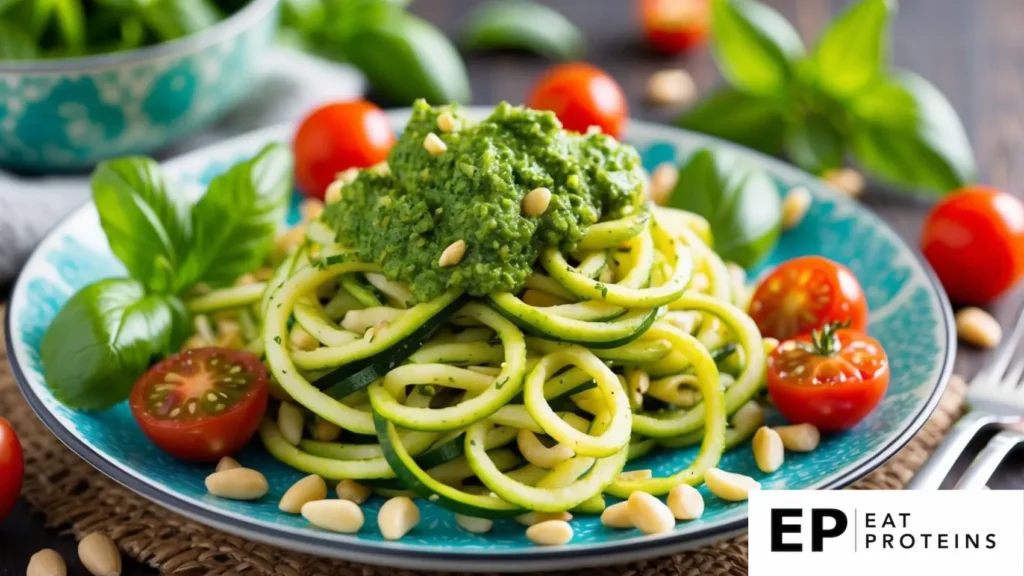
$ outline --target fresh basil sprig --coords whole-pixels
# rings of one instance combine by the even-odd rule
[[[464,27],[462,46],[468,50],[484,50],[509,49],[528,50],[556,60],[567,60],[581,58],[586,48],[586,41],[581,31],[561,13],[546,5],[526,0],[492,0],[474,7],[467,16]]]
[[[71,297],[48,328],[41,345],[41,357],[46,383],[61,402],[75,409],[104,409],[125,399],[134,383],[155,359],[178,349],[189,333],[189,317],[179,296],[200,282],[215,285],[226,284],[265,261],[272,247],[275,228],[287,206],[292,172],[290,151],[276,143],[212,181],[205,195],[194,205],[166,182],[157,163],[147,158],[133,157],[104,162],[97,167],[92,178],[93,198],[112,252],[123,262],[131,278],[103,279],[84,288]]]
[[[714,31],[713,54],[729,85],[705,97],[680,119],[680,126],[725,138],[771,154],[785,153],[795,164],[819,174],[842,166],[848,155],[852,155],[865,171],[898,187],[945,193],[969,183],[975,176],[975,161],[966,132],[948,100],[929,82],[918,76],[890,69],[888,62],[889,24],[896,11],[896,0],[861,0],[842,12],[822,35],[809,55],[792,26],[776,11],[754,0],[711,0]]]

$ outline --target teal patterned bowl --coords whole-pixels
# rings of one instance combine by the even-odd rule
[[[303,518],[278,512],[277,503],[286,489],[303,475],[272,459],[256,440],[237,456],[240,461],[263,472],[270,482],[271,492],[258,502],[234,502],[207,495],[204,482],[212,467],[182,463],[165,455],[142,435],[126,404],[96,414],[66,410],[49,392],[42,378],[38,352],[41,336],[71,292],[99,278],[122,274],[123,270],[108,248],[93,204],[82,207],[50,233],[30,259],[13,292],[6,327],[11,363],[25,397],[53,433],[91,464],[129,488],[178,513],[247,538],[314,554],[412,569],[491,571],[530,571],[602,565],[662,555],[729,537],[746,530],[747,504],[725,502],[705,492],[707,507],[702,519],[679,524],[669,535],[643,536],[634,530],[606,530],[595,516],[574,518],[575,537],[567,546],[534,547],[525,539],[523,527],[512,521],[498,521],[490,534],[475,535],[458,528],[450,511],[420,500],[422,522],[400,542],[383,541],[375,523],[380,501],[373,499],[364,506],[368,523],[357,536],[330,533],[311,527]],[[813,177],[783,163],[706,137],[671,128],[636,122],[625,139],[640,149],[648,169],[708,144],[731,149],[773,174],[782,188],[800,184],[811,191],[815,199],[806,221],[783,237],[769,264],[804,254],[821,254],[849,265],[863,283],[871,311],[870,332],[884,344],[892,364],[892,382],[880,406],[866,421],[847,433],[828,436],[814,453],[788,455],[783,468],[770,476],[757,471],[748,445],[725,455],[722,468],[755,476],[767,489],[836,489],[850,484],[891,458],[917,431],[934,408],[950,372],[955,347],[949,303],[930,271],[892,230],[862,206],[839,195]],[[250,156],[270,141],[287,141],[295,127],[279,125],[167,162],[166,171],[181,183],[201,185],[242,157]],[[686,465],[694,450],[661,452],[630,464],[632,468],[652,468],[657,475]],[[390,114],[396,128],[403,126],[407,111]]]
[[[276,33],[279,0],[253,0],[240,11],[212,27],[182,39],[132,51],[64,60],[0,63],[0,167],[25,172],[65,172],[86,169],[104,159],[129,154],[147,154],[201,128],[228,112],[247,92],[258,72],[260,59]]]

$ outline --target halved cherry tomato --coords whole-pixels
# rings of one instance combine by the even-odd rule
[[[0,416],[0,521],[7,517],[13,508],[19,496],[21,488],[24,472],[23,454],[20,442],[13,428],[8,421]]]
[[[836,431],[848,429],[858,423],[876,407],[885,393],[890,377],[889,363],[885,351],[876,340],[856,330],[840,328],[838,324],[830,324],[822,330],[781,343],[768,358],[767,381],[773,403],[786,419],[793,423],[810,423],[825,431]]]
[[[935,206],[926,219],[921,240],[921,249],[945,288],[952,301],[965,304],[986,304],[1004,293],[1024,276],[1024,204],[1018,198],[994,188],[982,186],[975,186],[962,189],[945,198]]]
[[[156,445],[177,458],[193,461],[213,461],[237,451],[249,441],[258,426],[267,406],[268,380],[266,369],[257,357],[247,352],[217,348],[189,349],[169,357],[149,369],[135,385],[129,399],[132,411],[143,431]]]
[[[555,66],[545,73],[534,86],[527,103],[530,108],[553,111],[566,129],[584,133],[592,126],[597,126],[606,134],[618,138],[624,129],[628,116],[628,105],[622,90],[616,81],[601,69],[586,63],[575,62]]]
[[[349,168],[362,168],[374,165],[387,159],[388,154],[395,141],[395,134],[384,112],[374,104],[361,100],[328,104],[316,109],[303,120],[294,138],[295,172],[297,181],[302,192],[308,196],[323,198],[327,187],[335,180],[338,173]]]
[[[711,20],[711,14],[708,0],[641,0],[640,5],[642,21],[645,35],[650,45],[657,50],[669,54],[676,54],[693,48],[704,43],[708,37]]]
[[[854,274],[844,266],[821,256],[805,256],[786,261],[769,274],[758,286],[752,298],[749,311],[764,336],[774,337],[781,341],[822,328],[830,322],[849,322],[852,329],[864,331],[867,324],[868,311],[863,289]]]

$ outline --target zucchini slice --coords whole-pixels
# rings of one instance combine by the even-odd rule
[[[186,308],[190,314],[207,313],[236,308],[246,307],[261,301],[263,295],[268,284],[263,282],[220,289],[190,299],[185,302]]]
[[[488,300],[494,309],[529,333],[551,340],[578,344],[592,348],[615,348],[629,343],[640,337],[653,323],[661,312],[662,308],[632,310],[609,321],[582,321],[549,313],[543,308],[530,306],[509,292],[489,295]]]
[[[628,216],[615,220],[594,224],[588,227],[578,247],[581,250],[598,250],[618,247],[622,243],[642,233],[648,226],[651,220],[651,211],[646,208],[642,208]]]
[[[298,470],[332,480],[355,479],[386,479],[395,477],[395,473],[387,461],[383,456],[360,460],[337,460],[313,455],[305,452],[287,442],[281,434],[273,420],[266,418],[261,422],[259,429],[260,438],[267,450],[273,457]]]

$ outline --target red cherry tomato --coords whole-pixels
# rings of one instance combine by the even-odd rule
[[[566,129],[584,133],[592,126],[597,126],[606,134],[618,138],[624,129],[628,115],[628,106],[622,89],[614,79],[602,70],[587,63],[575,62],[555,66],[545,73],[535,85],[528,99],[528,106],[535,109],[553,111]]]
[[[1024,203],[1015,197],[992,187],[975,186],[962,189],[945,198],[936,205],[926,219],[921,240],[921,249],[945,288],[952,301],[965,304],[986,304],[1004,293],[1018,281],[1024,273]]]
[[[7,517],[13,508],[19,496],[21,488],[24,472],[23,454],[20,442],[13,428],[8,421],[0,416],[0,521]]]
[[[849,329],[837,329],[838,325],[833,324],[810,335],[802,335],[781,344],[768,358],[767,375],[768,389],[775,407],[792,423],[810,423],[825,431],[836,431],[848,429],[858,423],[876,407],[885,393],[890,377],[890,369],[885,351],[876,340],[858,331]]]
[[[338,173],[349,168],[362,168],[374,165],[387,159],[388,154],[395,141],[394,132],[384,112],[372,103],[360,100],[328,104],[316,109],[303,120],[295,136],[294,142],[295,168],[296,178],[302,192],[308,196],[323,198],[327,187],[335,180]]]
[[[753,296],[749,311],[764,336],[774,337],[781,341],[822,328],[829,323],[850,321],[850,328],[862,331],[866,328],[868,313],[866,300],[860,283],[848,268],[829,259],[817,256],[794,258],[780,265],[760,283]]]
[[[214,461],[237,451],[249,441],[258,426],[267,406],[268,378],[265,368],[257,357],[247,352],[217,348],[203,348],[187,350],[169,357],[149,369],[134,386],[129,400],[132,411],[143,431],[155,444],[173,456],[188,461]]]
[[[710,6],[708,0],[641,0],[640,5],[642,21],[645,35],[650,45],[657,50],[669,54],[675,54],[691,49],[704,43],[708,37],[711,20]]]

